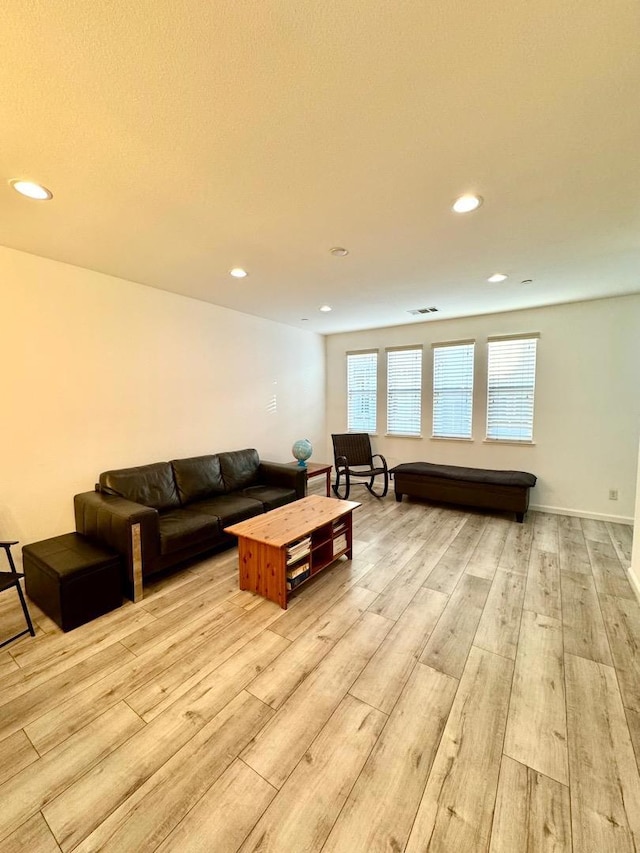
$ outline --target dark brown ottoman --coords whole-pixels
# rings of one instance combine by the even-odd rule
[[[70,533],[27,545],[22,549],[26,591],[30,599],[64,631],[69,631],[120,606],[122,602],[122,558],[117,552],[97,544],[78,533]]]
[[[515,512],[517,521],[522,523],[529,504],[529,488],[535,486],[537,480],[536,476],[527,472],[471,468],[422,462],[400,464],[389,470],[394,479],[396,501],[401,501],[404,494],[413,497],[447,503]]]

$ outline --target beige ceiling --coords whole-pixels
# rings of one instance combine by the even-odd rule
[[[407,310],[434,305],[441,319],[640,291],[640,4],[635,0],[322,0],[3,0],[0,6],[0,244],[323,333],[416,322]],[[40,181],[55,193],[51,203],[28,202],[11,190],[6,181],[20,177]],[[477,212],[462,217],[449,210],[454,197],[472,190],[486,199]],[[227,274],[235,264],[248,268],[250,277],[240,283]],[[487,284],[486,277],[497,271],[510,274],[505,284]],[[348,258],[328,254],[332,246],[348,247]],[[318,313],[323,302],[334,306],[331,314]]]

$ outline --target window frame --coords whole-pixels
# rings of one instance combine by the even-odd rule
[[[493,336],[487,337],[487,357],[486,436],[485,441],[491,443],[529,445],[534,444],[535,400],[538,350],[537,343],[540,337],[540,332]],[[503,356],[501,363],[492,358],[492,344],[512,344],[512,358],[520,358],[523,362],[522,377],[520,386],[505,385],[501,388],[495,377],[492,383],[492,375],[501,366],[504,372],[507,358]],[[495,414],[492,422],[492,413],[501,405],[504,412],[507,403],[495,403],[497,394],[506,399],[509,392],[512,397],[513,420],[520,419],[523,425],[512,428],[511,434],[497,435],[500,430],[507,431],[509,427],[506,415]],[[529,344],[533,342],[533,347],[529,346],[529,353],[528,357],[525,346],[519,355],[514,348],[515,344]],[[523,395],[530,395],[530,404],[523,400]],[[492,359],[495,365],[492,369]]]
[[[438,440],[473,441],[474,401],[475,379],[475,338],[455,341],[439,342],[432,344],[433,365],[432,370],[432,432],[431,437]],[[467,398],[466,403],[468,410],[465,414],[465,420],[468,419],[469,429],[467,435],[461,431],[455,434],[445,434],[436,431],[436,420],[438,416],[438,400],[437,395],[445,393],[445,389],[439,389],[436,376],[438,353],[448,350],[458,349],[471,347],[470,385],[466,387],[459,387],[455,389],[447,389],[459,394],[465,394]]]
[[[347,351],[346,353],[347,414],[346,412],[347,432],[359,433],[365,432],[371,435],[376,433],[378,417],[377,399],[379,366],[378,368],[379,354],[379,349],[365,349],[367,350]],[[351,389],[352,372],[350,367],[352,358],[362,357],[363,356],[374,356],[371,360],[374,366],[372,387],[361,389]],[[371,429],[365,426],[353,426],[351,420],[353,412],[352,401],[358,393],[362,399],[368,398],[372,401],[373,419],[373,425]]]
[[[423,371],[423,352],[424,348],[422,344],[388,347],[384,350],[386,354],[386,410],[387,416],[386,435],[390,437],[422,438],[422,399],[423,387],[422,383]],[[406,388],[396,387],[392,388],[390,382],[390,360],[397,353],[418,353],[418,368],[417,385]],[[414,401],[417,400],[417,410],[414,402],[412,417],[417,420],[415,431],[400,430],[394,423],[398,417],[396,408],[395,414],[392,410],[392,396],[402,395],[402,391],[408,392],[407,396],[414,394]],[[406,420],[403,415],[401,421]]]

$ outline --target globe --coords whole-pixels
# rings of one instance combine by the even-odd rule
[[[295,441],[292,447],[292,454],[298,461],[298,465],[301,467],[306,467],[306,461],[312,456],[312,447],[311,442],[307,439],[301,439],[296,441]]]

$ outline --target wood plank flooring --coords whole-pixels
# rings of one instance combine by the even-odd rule
[[[286,611],[251,594],[238,592],[235,548],[148,583],[144,598],[65,635],[32,603],[37,636],[20,640],[0,652],[0,853],[98,853],[238,853],[625,853],[640,852],[640,606],[627,579],[633,530],[623,525],[532,512],[518,525],[509,515],[374,498],[360,487],[354,497],[363,504],[354,514],[354,560],[343,559],[297,592]],[[0,634],[9,635],[20,629],[20,606],[7,593],[0,599]]]

